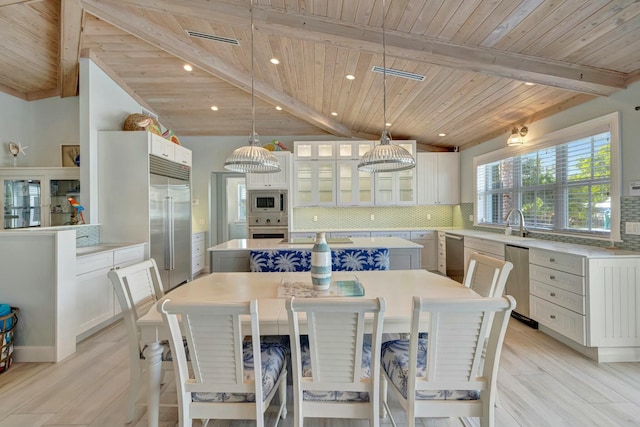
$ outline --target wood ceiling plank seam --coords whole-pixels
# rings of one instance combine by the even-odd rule
[[[594,66],[593,64],[599,64],[601,68],[606,68],[616,70],[620,68],[616,65],[620,59],[620,55],[624,49],[628,44],[640,39],[640,15],[636,15],[612,30],[590,43],[575,51],[565,59],[569,61]],[[606,60],[602,59],[607,56]]]
[[[315,70],[314,64],[315,62],[315,50],[313,44],[305,41],[300,41],[300,48],[302,49],[303,65],[304,74],[303,75],[303,91],[305,95],[303,98],[304,102],[308,105],[313,105],[314,92]]]
[[[398,30],[398,27],[409,4],[410,4],[411,0],[393,0],[393,2],[387,0],[386,5],[385,26],[387,29],[391,29]],[[382,20],[380,16],[380,21],[375,20],[371,22],[375,23],[379,22],[379,25],[382,26]],[[373,7],[378,10],[380,9],[377,4]]]
[[[372,75],[371,68],[373,55],[366,53],[362,53],[355,55],[350,51],[350,64],[352,59],[356,60],[356,64],[348,66],[352,74],[356,75],[356,80],[343,80],[346,90],[342,92],[338,108],[341,114],[342,120],[346,120],[349,123],[355,123],[355,118],[353,113],[356,109],[356,106],[367,102],[368,100],[364,95],[372,82]]]
[[[543,37],[549,32],[555,30],[558,25],[562,21],[579,7],[584,4],[584,0],[570,0],[561,2],[554,2],[544,1],[541,6],[536,9],[493,46],[494,48],[507,51],[522,53],[531,44]]]
[[[357,0],[357,6],[356,10],[355,15],[352,22],[363,25],[370,25],[372,19],[372,15],[376,13],[375,9],[381,10],[381,6],[375,7],[376,3],[376,0]],[[382,3],[382,0],[378,1]]]
[[[347,59],[349,52],[347,49],[339,48],[336,53],[333,72],[331,75],[334,82],[331,86],[330,98],[331,100],[331,108],[335,111],[337,111],[340,117],[345,114],[341,109],[340,100],[340,96],[344,91],[345,84],[349,81],[345,80]]]
[[[413,34],[424,35],[429,27],[432,23],[437,12],[441,9],[444,4],[446,4],[446,0],[429,0],[424,6],[418,13],[417,17],[413,25],[409,31]]]
[[[627,86],[636,81],[635,77],[640,71],[640,58],[635,58],[630,54],[626,61],[628,62],[621,63],[621,68],[628,73],[626,80]],[[636,52],[640,50],[640,47],[637,47],[635,51]]]
[[[500,2],[493,2],[481,1],[473,11],[468,16],[463,26],[454,34],[450,40],[455,43],[462,44],[466,44],[468,40],[472,37],[485,20],[493,11],[498,6]]]
[[[481,43],[488,37],[503,23],[504,23],[517,7],[519,3],[517,2],[507,1],[505,2],[500,2],[485,18],[472,34],[465,40],[464,44],[474,46],[481,46]],[[537,0],[523,0],[528,2]]]
[[[362,92],[359,97],[367,102],[359,102],[352,110],[340,112],[351,125],[359,131],[372,133],[374,128],[377,134],[377,129],[381,129],[380,124],[382,116],[374,118],[371,109],[382,103],[382,75],[378,73],[367,73],[362,82]],[[381,55],[370,55],[368,68],[381,63]]]
[[[295,60],[285,61],[283,68],[286,70],[286,84],[283,84],[284,93],[295,98],[298,98],[298,75]],[[290,38],[283,38],[282,45],[283,58],[296,58],[294,51],[293,40]]]
[[[313,4],[314,6],[313,11],[312,13],[316,15],[327,16],[328,14],[328,0],[315,0]]]
[[[474,12],[479,6],[482,0],[463,0],[462,3],[455,12],[445,27],[437,36],[438,39],[451,42]]]
[[[325,55],[326,51],[325,46],[321,44],[313,44],[314,52],[314,70],[313,91],[314,97],[312,105],[314,109],[321,112],[326,115],[328,115],[332,112],[324,106],[324,89],[323,84],[325,80],[325,69],[324,64],[326,59]]]
[[[535,54],[553,59],[562,60],[580,47],[591,42],[610,30],[616,28],[616,17],[623,18],[626,14],[630,12],[635,16],[640,8],[639,4],[632,0],[627,0],[624,5],[612,6],[605,6],[598,10],[593,10],[591,15],[587,16],[579,25],[575,25],[572,30],[567,32],[562,36],[557,38],[543,49]]]
[[[271,7],[279,9],[285,9],[285,1],[283,0],[272,0],[269,2]]]
[[[129,32],[183,59],[200,66],[201,68],[213,71],[212,66],[218,76],[223,75],[225,80],[246,90],[247,86],[247,76],[237,70],[230,70],[225,65],[209,59],[205,61],[193,50],[193,46],[182,43],[168,35],[159,31],[146,21],[142,22],[139,18],[132,22],[130,16],[121,14],[118,9],[108,5],[104,2],[99,3],[94,0],[82,0],[82,4],[89,12],[102,17],[109,17],[108,21],[117,22],[118,26],[126,28]],[[319,127],[338,136],[351,136],[351,131],[338,122],[322,115],[311,109],[306,105],[294,99],[263,85],[258,85],[257,96],[280,103],[289,104],[289,111]]]
[[[256,64],[256,66],[261,72],[262,79],[267,82],[272,87],[276,90],[282,90],[279,75],[279,65],[275,65],[270,62],[271,58],[276,57],[272,50],[271,36],[265,34],[264,37],[260,37],[259,40],[257,52],[259,53],[259,60]]]
[[[355,22],[357,9],[359,4],[359,0],[347,0],[343,2],[343,6],[341,14],[340,20],[344,22]]]
[[[333,0],[328,2],[327,3],[327,17],[335,19],[341,19],[344,2],[343,0]],[[346,0],[348,2],[352,0]]]
[[[522,22],[535,13],[535,12],[544,2],[544,0],[525,0],[517,7],[483,40],[478,44],[485,47],[494,47],[505,37],[512,32],[516,31],[516,29]]]
[[[284,91],[283,84],[283,80],[282,63],[291,59],[283,57],[280,47],[280,37],[278,36],[268,35],[269,44],[272,57],[276,58],[280,60],[280,65],[273,65],[274,82],[274,89]]]
[[[333,95],[334,74],[335,76],[336,60],[339,50],[336,46],[330,45],[323,45],[325,49],[324,56],[325,60],[323,66],[324,69],[323,74],[323,80],[322,84],[323,90],[322,111],[326,114],[336,110],[331,103],[333,100],[332,93]]]
[[[434,17],[425,30],[423,34],[439,39],[442,32],[454,15],[459,9],[464,0],[455,0],[457,1],[446,0],[439,9]]]
[[[420,11],[422,11],[425,5],[428,0],[409,0],[405,9],[396,27],[397,31],[401,31],[407,33],[411,32],[411,29],[416,22],[419,16]],[[457,1],[463,1],[461,0],[454,0]]]

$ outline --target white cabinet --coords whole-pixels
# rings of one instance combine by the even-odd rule
[[[205,268],[205,232],[201,232],[192,234],[192,279]]]
[[[394,237],[401,238],[406,240],[410,240],[411,238],[411,232],[409,231],[372,231],[371,233],[371,237]]]
[[[113,288],[107,276],[108,272],[113,268],[113,251],[109,251],[102,253],[80,257],[77,260],[76,280],[77,324],[77,336],[106,321],[114,316],[114,295]]]
[[[144,260],[144,244],[124,248],[106,251],[76,258],[76,335],[85,336],[96,331],[98,326],[105,325],[121,311],[111,283],[107,276],[108,272],[115,268],[120,268]]]
[[[341,232],[330,232],[329,235],[332,238],[367,238],[371,237],[371,233],[368,231],[345,231]]]
[[[281,168],[281,171],[276,173],[250,173],[246,174],[246,189],[289,189],[290,185],[290,173],[291,153],[287,151],[275,151],[271,153],[277,158]]]
[[[417,153],[417,205],[458,204],[460,201],[459,162],[459,153],[455,152],[437,153]]]
[[[148,133],[149,141],[149,154],[182,164],[190,166],[192,165],[192,155],[191,151],[160,136],[152,133]]]
[[[379,172],[374,174],[375,198],[375,206],[403,206],[416,204],[416,167],[408,170],[393,172]],[[404,148],[415,156],[416,141],[394,141],[393,143],[398,145]]]
[[[311,206],[335,206],[336,202],[335,172],[336,166],[335,160],[311,160],[309,161],[296,161],[294,169],[294,202],[296,207]]]
[[[586,295],[585,258],[580,256],[537,249],[531,249],[529,258],[530,286],[530,308],[531,318],[554,331],[575,341],[582,345],[586,345],[586,323],[585,301]]]
[[[475,252],[502,260],[505,260],[504,244],[502,243],[486,239],[471,237],[464,237],[464,273],[466,274],[471,254]]]
[[[3,213],[2,229],[11,229],[71,225],[81,223],[81,218],[70,204],[66,197],[72,196],[77,202],[81,203],[80,194],[80,169],[76,167],[42,168],[31,167],[23,168],[0,168],[0,209]]]
[[[376,141],[294,141],[294,207],[317,206],[367,206],[376,205],[383,206],[416,205],[416,194],[415,169],[396,172],[384,172],[372,174],[359,171],[357,167],[360,157],[375,145]],[[414,155],[416,145],[415,141],[396,141],[394,143],[400,145]]]
[[[421,253],[421,268],[431,271],[438,271],[438,245],[437,232],[430,230],[425,231],[411,231],[410,236],[410,240],[423,246]]]

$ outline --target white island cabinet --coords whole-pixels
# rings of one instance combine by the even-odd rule
[[[249,271],[249,258],[250,250],[312,249],[313,243],[282,243],[282,239],[234,239],[209,248],[211,272],[220,272]],[[329,243],[330,248],[389,248],[390,269],[394,270],[409,269],[421,269],[421,255],[422,245],[403,239],[395,237],[377,237],[363,238],[353,237],[350,243]]]

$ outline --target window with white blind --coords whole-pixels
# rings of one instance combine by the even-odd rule
[[[547,135],[516,150],[507,149],[474,158],[476,191],[476,225],[505,225],[505,219],[511,209],[518,209],[522,211],[528,229],[541,232],[549,231],[619,240],[619,169],[618,114],[615,113]],[[519,222],[515,214],[509,222],[513,224]]]

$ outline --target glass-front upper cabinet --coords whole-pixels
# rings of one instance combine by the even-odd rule
[[[79,168],[0,168],[0,178],[2,193],[0,200],[1,207],[3,214],[3,229],[14,229],[78,224],[82,222],[77,208],[72,206],[68,198],[72,197],[75,202],[80,203],[80,193]]]
[[[77,208],[73,207],[69,200],[70,196],[76,202],[81,204],[80,195],[80,183],[79,179],[75,180],[67,179],[52,179],[50,182],[50,222],[50,226],[68,225],[74,225],[82,223],[82,218]]]
[[[40,179],[3,179],[3,192],[4,229],[11,229],[35,227],[41,226],[41,199],[42,195]]]
[[[375,173],[375,205],[416,205],[416,168],[407,170],[394,172],[381,172]],[[399,145],[404,148],[416,158],[416,145],[415,141],[394,141],[393,143]]]

